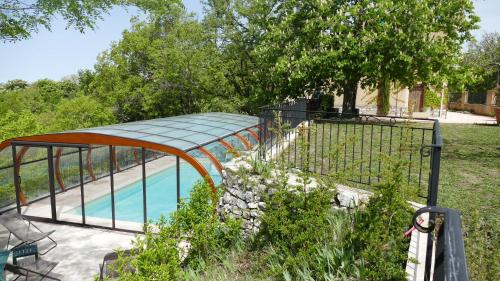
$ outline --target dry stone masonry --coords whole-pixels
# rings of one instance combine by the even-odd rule
[[[250,155],[244,155],[229,162],[224,165],[223,176],[223,185],[224,191],[218,205],[217,212],[222,219],[227,216],[240,219],[242,220],[243,233],[247,236],[258,232],[261,224],[261,217],[266,208],[264,200],[265,195],[271,195],[275,192],[271,187],[275,185],[280,177],[278,171],[274,170],[270,170],[267,177],[254,173],[254,169]],[[332,203],[333,208],[344,209],[353,208],[367,201],[371,193],[363,190],[356,189],[341,185],[336,185],[337,194],[335,199]],[[304,186],[298,170],[293,169],[286,173],[287,183],[288,187]],[[306,186],[306,192],[315,188],[320,184],[312,177],[310,181]]]

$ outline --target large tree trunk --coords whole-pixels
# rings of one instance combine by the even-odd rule
[[[390,89],[391,85],[389,80],[387,79],[383,79],[378,82],[377,107],[377,115],[383,116],[387,116],[390,110]]]
[[[356,79],[352,79],[354,80],[349,81],[344,85],[343,94],[344,98],[343,99],[343,106],[342,113],[353,114],[357,113],[355,109],[356,109],[356,99],[358,84],[358,80]]]

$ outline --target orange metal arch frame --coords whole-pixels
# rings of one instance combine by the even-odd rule
[[[198,150],[202,153],[207,156],[216,167],[220,174],[222,175],[223,166],[222,165],[218,159],[209,151],[203,147],[199,147]]]
[[[24,156],[27,152],[29,148],[28,146],[23,146],[21,150],[17,153],[16,158],[15,168],[17,172],[18,175],[20,175],[21,162]],[[18,194],[19,195],[19,199],[22,204],[26,204],[27,201],[25,196],[23,192],[20,190]],[[4,149],[2,148],[1,148],[0,151]],[[20,179],[16,179],[14,180],[18,180]]]
[[[248,140],[238,133],[234,134],[235,138],[236,137],[242,142],[246,149],[250,150],[252,147],[251,143]]]
[[[257,133],[254,133],[256,132],[250,129],[246,129],[246,131],[248,131],[253,138],[258,142],[259,142],[259,137]]]
[[[234,155],[238,157],[239,156],[240,156],[239,152],[229,143],[226,141],[222,139],[219,139],[219,141],[229,152],[234,154]]]
[[[56,179],[62,191],[65,191],[65,187],[64,182],[61,175],[60,166],[60,161],[61,155],[63,151],[63,148],[58,148],[56,151],[55,171],[55,173]]]
[[[200,152],[207,156],[216,167],[221,175],[222,175],[223,166],[222,165],[218,159],[208,150],[202,146],[198,148]],[[237,133],[233,135],[236,136],[243,144],[247,149],[251,149],[253,147],[249,140],[244,137],[238,133]],[[239,154],[231,144],[223,139],[219,139],[219,143],[221,143],[224,147],[230,151],[231,151],[237,156],[239,156]],[[258,137],[257,134],[249,129],[247,129],[254,138],[258,141]]]
[[[62,148],[58,148],[56,152],[55,171],[55,176],[58,183],[62,191],[65,191],[64,181],[63,181],[60,170],[60,159],[62,152]],[[21,167],[22,167],[21,163],[23,158],[29,149],[31,147],[27,146],[23,146],[16,156],[16,162],[15,169],[17,170],[17,174],[20,175]],[[28,204],[25,196],[22,190],[20,190],[18,196],[19,194],[19,199],[22,204],[24,205]]]
[[[81,144],[92,145],[92,144],[103,145],[142,147],[148,149],[161,151],[173,155],[178,156],[185,160],[195,168],[211,187],[214,194],[216,193],[216,188],[212,178],[206,169],[196,159],[180,149],[164,145],[138,140],[121,137],[92,133],[85,133],[76,132],[72,133],[51,134],[14,138],[0,143],[0,151],[9,146],[14,141],[50,142],[51,143]],[[91,163],[90,158],[91,150],[89,146],[87,157],[88,167],[91,167]]]

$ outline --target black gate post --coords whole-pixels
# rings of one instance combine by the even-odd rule
[[[142,166],[142,175],[143,195],[143,217],[144,223],[147,223],[147,203],[146,184],[146,155],[145,157],[146,152],[145,148],[142,148],[141,152]]]
[[[113,147],[111,144],[109,147],[109,168],[110,176],[111,196],[111,204],[112,210],[111,208],[112,214],[112,227],[114,230],[115,226],[115,207],[114,188],[114,175],[113,154]]]
[[[48,146],[47,148],[49,176],[49,189],[50,193],[51,211],[51,215],[53,221],[57,220],[56,205],[55,190],[54,173],[53,152],[53,148],[52,146]]]
[[[20,182],[19,169],[17,169],[17,156],[16,145],[12,144],[12,155],[13,159],[14,179],[15,192],[16,200],[16,205],[17,211],[20,215],[21,214],[20,197],[19,199],[20,187]],[[21,163],[19,163],[20,167]]]
[[[84,192],[84,186],[83,169],[83,165],[82,148],[80,147],[78,148],[79,160],[79,179],[80,183],[81,201],[82,221],[83,224],[86,224],[85,211]]]
[[[440,124],[437,119],[434,123],[431,150],[430,157],[430,173],[428,185],[428,193],[427,206],[434,207],[437,205],[438,187],[439,181],[440,163],[441,151],[443,144],[442,137],[440,131]],[[431,269],[432,265],[432,257],[434,242],[432,238],[432,233],[428,233],[427,244],[426,257],[425,268],[425,272],[424,276],[425,280],[430,280]],[[435,213],[429,213],[429,225],[435,223],[436,216]]]

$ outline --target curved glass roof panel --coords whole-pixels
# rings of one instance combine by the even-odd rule
[[[203,146],[218,140],[226,138],[234,134],[256,126],[258,125],[259,121],[258,117],[237,114],[225,113],[201,113],[148,120],[132,122],[79,130],[57,133],[63,135],[66,133],[94,133],[104,135],[133,139],[170,146],[185,151],[189,151],[198,147]],[[235,139],[229,138],[236,146],[240,146],[239,141]]]
[[[246,139],[247,139],[252,146],[256,145],[257,143],[258,145],[258,142],[249,132],[245,130],[246,131],[243,131],[239,134],[241,135]]]
[[[245,150],[245,147],[242,141],[236,137],[234,136],[229,136],[225,138],[224,139],[224,140],[231,144],[236,150],[240,151]]]
[[[227,148],[218,142],[213,142],[203,147],[206,149],[211,153],[222,163],[224,163],[230,161],[233,157],[232,153],[229,153]]]

